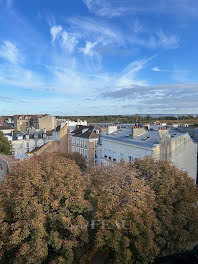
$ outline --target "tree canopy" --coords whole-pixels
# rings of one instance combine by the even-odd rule
[[[0,153],[2,154],[11,155],[12,153],[12,149],[11,144],[8,140],[3,134],[0,130]]]
[[[124,163],[121,165],[110,167],[102,167],[93,168],[90,173],[91,183],[89,197],[94,209],[92,216],[95,222],[96,227],[93,231],[93,250],[95,254],[102,252],[108,259],[108,263],[126,264],[129,263],[147,263],[153,261],[160,251],[155,242],[155,234],[159,234],[160,230],[160,226],[156,217],[154,209],[156,205],[154,192],[150,188],[143,179],[138,179],[136,171],[131,169],[129,165]]]
[[[72,156],[58,153],[53,153],[35,157],[18,163],[16,167],[0,181],[0,264],[75,264],[80,263],[87,264],[92,262],[94,256],[104,256],[108,264],[151,263],[156,257],[175,252],[181,252],[187,248],[189,242],[198,241],[198,192],[194,182],[188,177],[187,173],[178,169],[166,161],[156,161],[149,157],[142,160],[136,160],[134,164],[118,163],[111,166],[93,167],[88,173],[83,166],[79,169],[83,162],[79,160],[77,155]],[[79,166],[75,163],[79,162]]]
[[[148,184],[155,193],[157,205],[155,212],[160,223],[162,232],[155,237],[160,250],[160,254],[168,254],[174,252],[180,252],[186,249],[189,242],[198,241],[198,191],[194,182],[187,174],[169,163],[168,161],[154,160],[150,157],[145,158],[141,160],[141,159],[136,160],[133,167],[138,170],[139,176],[140,178],[144,178]]]
[[[85,215],[89,208],[89,204],[84,198],[84,192],[86,188],[86,182],[79,168],[74,161],[65,158],[57,154],[47,154],[40,157],[35,157],[20,163],[10,174],[5,177],[0,186],[0,255],[1,263],[6,263],[15,264],[22,263],[37,264],[41,263],[60,264],[80,263],[79,259],[83,260],[83,255],[84,245],[88,242],[87,222]],[[78,228],[78,226],[83,226],[83,228]]]

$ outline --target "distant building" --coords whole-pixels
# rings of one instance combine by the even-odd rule
[[[0,126],[0,131],[4,134],[8,134],[12,132],[14,132],[14,128],[13,127],[5,126]]]
[[[79,119],[76,121],[72,121],[68,119],[62,118],[58,118],[60,119],[56,119],[57,125],[57,126],[66,124],[68,128],[69,131],[71,131],[77,128],[76,127],[76,126],[83,125],[83,126],[87,126],[88,124],[86,120],[83,121]]]
[[[5,118],[4,117],[0,117],[0,126],[4,126],[5,125],[4,120],[5,122]]]
[[[48,115],[44,115],[46,116],[41,117],[38,122],[39,128],[40,129],[47,129],[45,130],[50,131],[54,129],[55,129],[56,125],[57,127],[56,122],[56,118],[54,116]]]
[[[35,128],[36,130],[40,130],[45,129],[48,131],[49,131],[53,130],[56,126],[56,119],[54,116],[48,115],[44,114],[46,115],[15,115],[14,118],[14,127],[16,131],[25,132],[30,128]]]
[[[170,130],[166,127],[160,127],[159,130],[147,130],[146,128],[137,126],[132,128],[122,129],[118,129],[118,131],[110,135],[101,134],[98,144],[98,165],[107,164],[124,160],[131,163],[138,158],[143,158],[146,156],[151,156],[155,159],[169,160],[171,162],[176,166],[181,169],[187,172],[192,179],[196,181],[197,175],[197,145],[193,141],[190,136],[186,133],[181,133],[175,130]]]
[[[68,153],[68,129],[66,125],[62,125],[55,128],[54,130],[50,131],[46,131],[47,140],[49,140],[44,145],[38,146],[30,152],[28,154],[30,157],[38,155],[41,155],[45,153],[59,152],[64,153]]]
[[[100,128],[96,126],[77,126],[77,128],[70,133],[69,138],[69,152],[77,152],[81,154],[86,160],[88,167],[89,167],[93,166],[97,164],[97,145],[100,132]]]
[[[37,129],[39,129],[39,119],[43,117],[45,115],[15,115],[14,118],[14,127],[16,131],[25,132],[27,131],[27,129],[33,126]]]
[[[10,134],[6,134],[5,137],[7,137],[9,141],[10,141],[12,145],[12,149],[13,153],[15,156],[20,155],[25,155],[33,150],[37,147],[40,147],[45,144],[49,141],[47,136],[46,131],[42,130],[43,131],[36,132],[32,134],[16,132]]]

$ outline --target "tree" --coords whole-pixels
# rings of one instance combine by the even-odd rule
[[[84,157],[77,152],[72,152],[74,153],[62,153],[62,156],[69,159],[74,160],[75,162],[79,167],[82,172],[84,172],[87,168],[86,161]]]
[[[8,140],[3,134],[0,130],[0,153],[8,155],[11,155],[12,153],[11,148],[12,150],[11,144]]]
[[[155,256],[160,252],[155,242],[155,234],[160,233],[159,224],[155,216],[154,207],[156,206],[154,193],[153,192],[143,179],[138,179],[137,177],[136,171],[131,169],[129,165],[123,163],[112,167],[97,167],[92,169],[89,176],[91,181],[89,193],[89,198],[93,209],[91,217],[94,227],[91,234],[92,254],[95,255],[100,254],[108,258],[108,263],[126,264],[129,263],[148,263],[154,260]]]
[[[162,232],[156,236],[156,241],[160,249],[160,255],[178,252],[186,249],[189,243],[198,240],[198,192],[195,184],[191,178],[187,174],[187,173],[180,170],[172,165],[167,161],[158,160],[158,161],[153,160],[150,156],[142,160],[136,160],[133,168],[138,169],[140,177],[145,179],[148,184],[155,193],[157,205],[155,212],[160,223]]]
[[[37,156],[19,163],[15,169],[0,182],[0,263],[13,264],[38,264],[43,263],[58,264],[83,263],[83,255],[85,251],[84,247],[88,241],[87,222],[85,217],[89,209],[89,203],[84,197],[86,186],[86,181],[75,162],[55,153],[53,154],[46,154],[42,156]]]

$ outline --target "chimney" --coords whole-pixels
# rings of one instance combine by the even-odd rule
[[[107,135],[109,135],[117,132],[117,128],[118,130],[117,126],[111,125],[110,124],[107,128]]]
[[[132,127],[132,137],[133,139],[137,137],[146,133],[147,133],[147,129],[145,127],[141,127],[137,125],[136,125]]]
[[[170,138],[169,130],[168,127],[164,126],[166,127],[159,127],[158,133],[159,131],[159,136],[160,140],[165,137]]]

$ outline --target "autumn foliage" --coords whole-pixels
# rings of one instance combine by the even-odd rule
[[[83,160],[79,160],[77,156],[72,156],[55,153],[37,156],[19,163],[15,169],[0,182],[0,264],[61,264],[82,263],[86,264],[93,263],[94,255],[102,255],[107,259],[107,264],[150,263],[158,256],[175,252],[180,252],[186,248],[189,242],[198,241],[198,193],[194,183],[186,174],[165,161],[155,161],[149,157],[143,160],[138,160],[132,165],[122,163],[107,167],[94,167],[87,173]]]
[[[155,212],[161,226],[162,232],[156,236],[156,241],[160,249],[160,254],[169,254],[173,252],[179,252],[186,249],[189,242],[198,241],[198,192],[195,184],[192,179],[188,177],[187,173],[180,170],[172,165],[167,161],[154,161],[150,156],[142,160],[135,160],[134,169],[137,169],[139,173],[139,177],[145,179],[147,183],[155,193],[157,205]]]
[[[94,209],[92,217],[97,223],[96,229],[92,231],[93,241],[93,250],[96,254],[103,252],[108,259],[108,263],[117,264],[121,263],[125,264],[130,263],[148,263],[153,260],[159,254],[159,249],[155,241],[155,234],[159,234],[160,230],[159,224],[154,211],[156,204],[154,192],[150,188],[143,179],[138,179],[136,171],[132,170],[130,166],[126,164],[122,164],[122,166],[104,167],[93,168],[90,174],[92,179],[89,197]],[[101,221],[102,218],[106,221]]]
[[[79,168],[73,161],[57,155],[58,154],[50,154],[40,157],[36,157],[23,162],[9,175],[1,182],[0,191],[0,253],[1,263],[8,263],[12,264],[25,263],[33,264],[46,263],[54,264],[63,263],[67,264],[74,263],[75,259],[79,257],[83,257],[84,244],[88,242],[87,221],[84,216],[89,208],[89,204],[84,198],[84,192],[86,188],[86,183]],[[85,228],[74,228],[78,225],[82,225]]]

